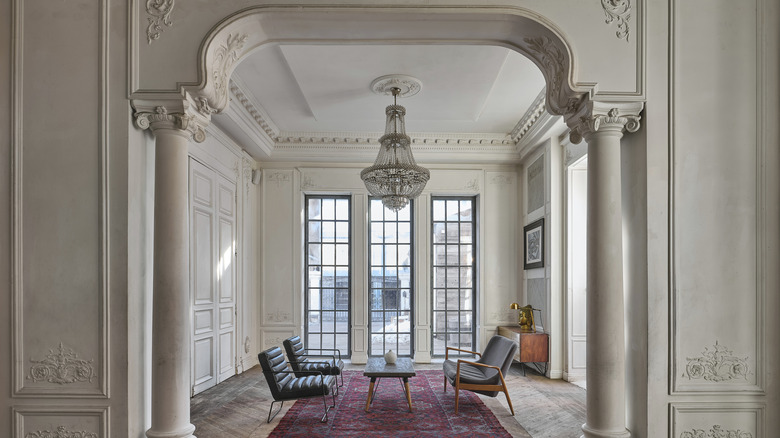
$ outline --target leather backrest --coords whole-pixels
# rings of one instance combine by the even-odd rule
[[[505,337],[497,335],[494,335],[489,341],[481,357],[478,362],[499,367],[501,370],[502,374],[506,375],[510,367],[518,345],[513,341]]]
[[[281,394],[282,389],[293,378],[292,374],[284,373],[278,373],[278,371],[286,371],[288,370],[282,350],[277,347],[273,347],[258,354],[258,359],[271,391],[275,398]]]
[[[300,363],[308,361],[305,357],[300,356],[304,350],[303,342],[299,336],[293,336],[283,341],[283,345],[287,354],[289,360],[294,371],[299,371],[301,367],[300,368]]]

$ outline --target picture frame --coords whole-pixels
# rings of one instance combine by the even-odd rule
[[[524,227],[524,270],[544,267],[544,217],[529,224]]]

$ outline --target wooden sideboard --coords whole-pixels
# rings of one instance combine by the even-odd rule
[[[497,334],[513,340],[519,346],[514,358],[518,362],[523,366],[527,363],[544,363],[544,373],[539,368],[539,372],[546,376],[547,367],[549,360],[549,335],[545,333],[533,333],[521,331],[520,326],[499,326],[497,329]],[[525,376],[525,367],[523,371]]]

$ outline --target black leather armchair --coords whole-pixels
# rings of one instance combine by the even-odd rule
[[[344,363],[341,358],[340,350],[336,349],[317,349],[317,351],[332,351],[337,353],[331,356],[313,355],[307,354],[300,336],[293,336],[283,341],[288,360],[294,372],[317,371],[321,372],[325,375],[341,376],[339,387],[343,386],[343,373]],[[297,373],[296,376],[301,376]]]
[[[445,393],[448,381],[455,389],[455,412],[458,413],[458,402],[459,390],[468,390],[492,397],[497,396],[499,390],[504,392],[511,411],[514,416],[514,411],[504,378],[510,367],[517,348],[515,342],[502,336],[493,336],[488,343],[483,353],[449,347],[446,349],[443,367],[445,381],[444,388]],[[460,359],[455,362],[448,359],[450,349],[477,355],[479,359],[475,361]]]
[[[335,384],[335,378],[318,371],[300,371],[296,372],[289,369],[282,350],[276,346],[258,354],[259,361],[273,397],[267,421],[268,423],[281,411],[284,401],[310,397],[322,397],[325,408],[325,412],[320,421],[326,422],[329,409],[335,406],[335,395],[333,391]],[[329,406],[325,397],[331,393],[333,398],[333,404]],[[281,402],[278,410],[272,414],[273,406],[277,402]]]

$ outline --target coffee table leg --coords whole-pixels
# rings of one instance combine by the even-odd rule
[[[403,379],[406,396],[409,408],[409,411],[412,412],[412,408],[411,395],[408,380],[408,378],[404,377]]]
[[[372,377],[369,386],[367,400],[365,410],[368,413],[373,393],[373,391],[376,379],[375,377]]]

